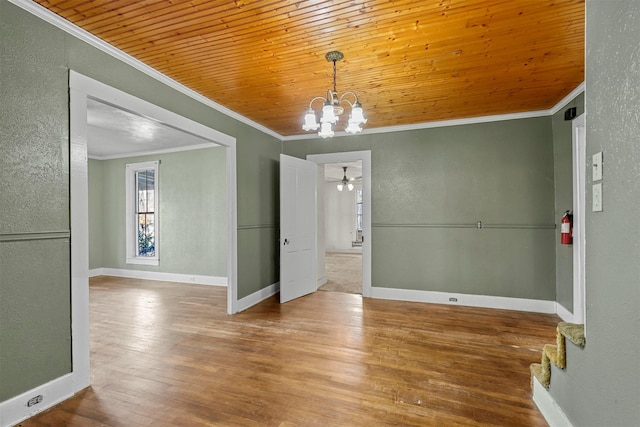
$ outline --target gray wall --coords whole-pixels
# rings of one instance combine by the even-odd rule
[[[584,113],[584,93],[582,93],[553,115],[552,120],[553,133],[555,200],[555,210],[556,234],[555,238],[556,252],[556,301],[569,311],[573,313],[573,245],[560,245],[560,221],[564,212],[568,210],[573,210],[573,171],[572,148],[572,138],[573,126],[571,121],[564,121],[564,113],[568,107],[576,107],[577,117]]]
[[[239,236],[238,255],[238,291],[240,298],[277,281],[276,257],[277,241],[275,201],[277,197],[276,182],[277,156],[281,149],[281,141],[239,122],[180,93],[45,22],[5,0],[0,0],[0,66],[1,158],[0,245],[0,321],[0,400],[4,400],[61,376],[71,370],[69,240],[69,140],[68,69],[73,70],[237,138],[238,212]],[[40,236],[25,233],[48,233],[43,241]],[[263,247],[271,250],[254,250]]]
[[[225,277],[227,257],[226,198],[226,150],[220,147],[167,154],[89,162],[89,229],[91,238],[95,229],[96,238],[103,244],[98,248],[93,247],[98,245],[90,241],[90,268],[105,267],[109,268],[154,271],[173,273]],[[159,246],[160,260],[158,266],[126,264],[125,231],[125,164],[154,160],[160,160],[159,179]]]
[[[316,153],[362,150],[372,149],[372,286],[548,300],[555,300],[555,261],[553,136],[550,117],[536,118],[401,132],[334,138],[330,141],[317,139],[285,142],[284,153],[300,157]],[[458,228],[454,226],[473,224],[477,221],[504,228]]]
[[[553,370],[550,391],[575,426],[593,426],[624,427],[640,425],[640,267],[640,228],[637,223],[640,212],[640,74],[640,1],[605,1],[587,0],[586,36],[586,124],[587,159],[597,152],[603,151],[603,212],[586,212],[586,345],[583,351],[569,344],[566,371]],[[588,159],[586,205],[591,206],[591,172]]]

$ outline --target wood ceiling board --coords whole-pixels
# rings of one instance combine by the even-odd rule
[[[339,94],[349,89],[356,91],[369,119],[366,128],[549,109],[584,81],[584,0],[541,1],[535,0],[381,1],[305,1],[117,0],[36,0],[41,4],[152,67],[208,98],[284,136],[300,134],[302,117],[312,96],[323,96],[332,85],[332,64],[323,58],[328,50],[341,50],[346,57],[337,64],[337,86]]]

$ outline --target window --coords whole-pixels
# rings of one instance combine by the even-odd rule
[[[132,264],[158,265],[159,257],[158,243],[159,239],[158,204],[158,161],[150,162],[126,164],[126,243],[127,247],[126,256],[126,262]]]

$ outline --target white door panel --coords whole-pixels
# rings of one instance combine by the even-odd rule
[[[280,302],[283,303],[299,297],[316,291],[317,248],[316,243],[316,163],[280,154]]]

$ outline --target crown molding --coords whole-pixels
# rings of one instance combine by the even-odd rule
[[[282,141],[306,140],[319,138],[316,133],[284,136],[225,107],[201,95],[127,54],[68,21],[33,1],[27,0],[7,0],[11,3],[25,10],[102,51],[195,100],[228,116]],[[519,113],[500,115],[483,116],[463,119],[458,119],[367,129],[363,130],[362,134],[369,134],[386,133],[433,128],[493,122],[498,121],[550,116],[556,113],[575,97],[585,91],[585,83],[583,82],[550,109]],[[345,132],[336,132],[335,137],[350,136]]]
[[[30,0],[7,0],[11,3],[98,49],[142,72],[152,78],[195,100],[228,116],[282,141],[283,136],[266,127],[243,116],[213,101],[190,89],[122,51],[107,43],[83,29],[59,16],[35,2]]]

